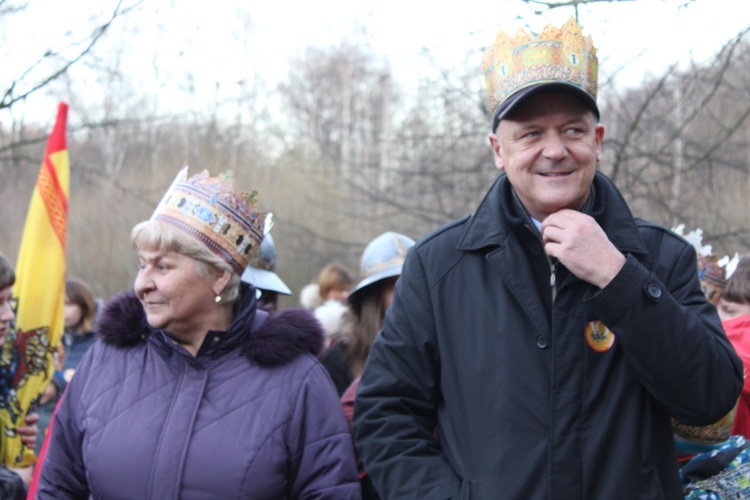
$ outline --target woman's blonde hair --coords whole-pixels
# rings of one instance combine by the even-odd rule
[[[131,232],[131,241],[136,251],[143,250],[155,251],[160,250],[173,251],[191,258],[196,261],[196,271],[203,276],[209,276],[213,274],[220,274],[226,270],[230,272],[230,279],[220,295],[223,304],[233,304],[239,296],[240,282],[240,276],[236,273],[228,262],[211,251],[205,244],[178,228],[158,220],[149,220],[137,224]]]

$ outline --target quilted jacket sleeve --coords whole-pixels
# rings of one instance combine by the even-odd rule
[[[290,497],[304,499],[359,499],[361,495],[352,440],[337,393],[323,367],[316,361],[308,372],[295,398],[293,414],[287,430],[287,440],[291,457],[291,486]]]
[[[79,365],[75,376],[67,386],[55,415],[53,428],[49,440],[47,452],[44,461],[36,497],[38,499],[87,498],[90,492],[83,463],[82,452],[83,433],[81,427],[82,417],[79,403],[82,390],[91,368],[92,352],[100,346],[94,346],[87,353]]]

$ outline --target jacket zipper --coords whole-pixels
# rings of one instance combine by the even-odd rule
[[[547,256],[547,260],[550,268],[550,278],[549,285],[551,290],[552,298],[552,304],[554,304],[556,297],[556,271],[557,259]],[[542,247],[545,245],[538,231],[534,228],[526,224],[525,227],[535,235],[542,245]]]
[[[553,259],[548,258],[550,269],[550,286],[552,294],[552,303],[554,304],[556,296],[556,269],[557,259],[551,258]]]

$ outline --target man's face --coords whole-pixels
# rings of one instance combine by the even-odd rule
[[[505,171],[521,202],[532,217],[542,222],[549,215],[565,208],[579,209],[587,199],[601,153],[601,143],[605,128],[598,124],[592,111],[579,99],[565,91],[553,91],[530,96],[508,117],[501,120],[496,133],[489,136],[494,154],[496,167]]]

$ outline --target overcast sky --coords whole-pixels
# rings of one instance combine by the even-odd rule
[[[418,0],[318,0],[314,2],[283,0],[216,0],[209,2],[166,0],[145,0],[131,13],[115,24],[100,47],[112,51],[97,54],[121,58],[119,69],[138,81],[142,72],[161,75],[163,87],[172,71],[192,70],[197,88],[213,93],[217,82],[238,82],[255,70],[272,83],[286,77],[289,57],[300,53],[308,46],[326,47],[347,40],[357,43],[366,38],[372,49],[388,58],[397,81],[407,86],[414,84],[426,61],[422,54],[426,48],[437,63],[448,68],[464,59],[471,50],[476,54],[478,79],[482,47],[492,42],[499,26],[512,33],[521,23],[519,16],[540,31],[546,22],[533,16],[529,7],[519,0],[463,0],[455,3]],[[627,62],[627,70],[618,75],[619,85],[635,85],[652,72],[659,74],[669,63],[687,63],[690,59],[705,60],[750,23],[750,3],[743,0],[692,0],[687,8],[678,8],[689,0],[640,0],[631,2],[605,3],[580,11],[584,33],[593,35],[604,74]],[[0,82],[5,90],[11,78],[16,78],[49,47],[58,47],[67,32],[82,34],[93,16],[100,19],[118,3],[114,0],[78,0],[70,3],[57,0],[26,0],[27,8],[20,13],[0,17]],[[559,27],[574,11],[570,9],[556,9],[544,17]],[[149,85],[149,78],[142,78],[143,85]]]

